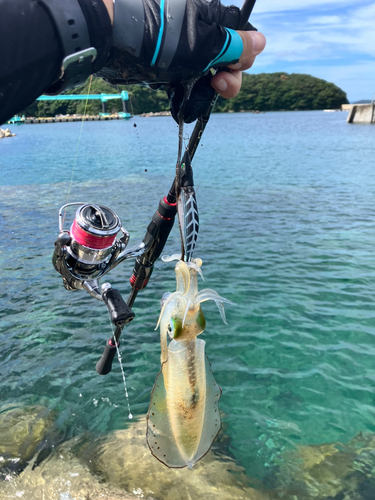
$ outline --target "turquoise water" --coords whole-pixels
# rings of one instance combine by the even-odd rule
[[[286,451],[304,445],[350,441],[357,433],[375,432],[375,315],[374,311],[375,265],[374,255],[375,239],[375,127],[345,124],[346,113],[285,112],[281,113],[213,115],[193,164],[201,224],[196,255],[202,258],[206,284],[238,305],[226,307],[228,326],[222,324],[214,302],[205,304],[207,354],[223,393],[220,404],[227,437],[227,451],[251,476],[265,481]],[[127,407],[118,363],[107,377],[96,375],[95,366],[111,330],[106,308],[83,292],[67,292],[51,264],[53,244],[58,231],[57,211],[68,200],[102,203],[117,211],[134,244],[140,240],[161,196],[165,195],[173,178],[177,147],[177,128],[170,118],[136,119],[127,122],[85,122],[77,151],[80,123],[13,126],[17,137],[0,141],[0,258],[1,278],[0,301],[0,392],[2,404],[39,404],[58,411],[58,427],[67,439],[89,430],[96,435],[128,426]],[[132,414],[139,417],[147,412],[152,386],[159,369],[159,333],[154,331],[159,313],[159,299],[165,291],[175,290],[173,264],[158,262],[149,287],[140,293],[135,306],[136,319],[122,335],[122,352]],[[127,263],[110,272],[108,279],[126,295],[132,263]],[[170,254],[179,250],[179,233],[176,225],[164,252]]]

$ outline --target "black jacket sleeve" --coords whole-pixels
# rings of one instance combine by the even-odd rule
[[[58,79],[60,74],[63,55],[58,33],[52,19],[42,3],[37,0],[0,0],[0,125],[29,105]],[[98,50],[99,57],[92,70],[97,71],[105,64],[110,49],[112,29],[107,10],[101,0],[79,0],[83,12],[88,26],[91,44]]]

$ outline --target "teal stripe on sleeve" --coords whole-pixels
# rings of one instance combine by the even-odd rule
[[[207,70],[215,64],[217,58],[218,59],[219,59],[225,51],[227,47],[229,36],[228,32],[227,31],[226,38],[226,39],[222,49],[218,56],[210,62],[206,68],[205,68],[203,72],[207,71]]]
[[[221,63],[224,65],[230,63],[239,59],[242,54],[243,50],[243,44],[241,36],[234,30],[227,28],[223,28],[227,31],[227,36],[223,48],[217,57],[211,61],[207,67],[205,68],[204,72],[208,70],[211,66],[217,65]],[[229,47],[228,44],[228,38],[229,40]]]
[[[153,58],[151,62],[151,66],[154,66],[160,50],[163,35],[164,27],[164,6],[165,0],[161,0],[160,7],[160,25],[158,38]]]

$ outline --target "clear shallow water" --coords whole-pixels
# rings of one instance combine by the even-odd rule
[[[229,326],[222,324],[214,303],[205,304],[207,353],[222,391],[221,406],[230,453],[251,477],[266,478],[286,451],[301,445],[348,441],[361,432],[375,432],[375,321],[374,306],[375,274],[375,212],[374,127],[346,125],[346,113],[301,112],[287,113],[213,115],[194,163],[201,226],[196,255],[203,259],[204,287],[212,288],[238,305],[226,308]],[[85,122],[74,168],[80,123],[13,126],[17,137],[0,141],[0,260],[1,278],[0,301],[0,392],[2,404],[40,404],[58,411],[58,426],[67,438],[89,430],[97,435],[129,425],[119,366],[115,363],[111,376],[99,377],[94,368],[111,330],[106,309],[83,292],[66,292],[50,261],[58,228],[57,211],[68,200],[95,202],[109,206],[119,214],[134,243],[140,240],[160,198],[167,192],[173,178],[177,148],[177,128],[170,118],[138,119],[126,122]],[[135,416],[147,413],[152,385],[159,370],[159,333],[154,331],[159,312],[159,299],[165,291],[175,289],[173,264],[157,263],[149,288],[140,293],[135,306],[136,319],[122,335],[122,352],[132,412]],[[126,295],[132,262],[113,270],[107,278]],[[180,247],[177,225],[164,253],[176,253]]]

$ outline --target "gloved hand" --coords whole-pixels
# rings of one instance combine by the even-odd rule
[[[115,0],[112,55],[105,68],[100,72],[100,76],[113,84],[129,84],[142,83],[154,88],[164,88],[168,93],[171,103],[172,113],[175,119],[180,108],[183,95],[183,88],[181,83],[207,75],[198,80],[185,107],[184,122],[191,122],[197,118],[206,104],[212,99],[214,92],[209,82],[211,77],[208,69],[225,66],[238,61],[243,49],[243,43],[240,35],[234,30],[239,28],[240,16],[239,8],[234,6],[225,7],[218,0],[128,0]],[[245,30],[256,30],[248,22]]]

